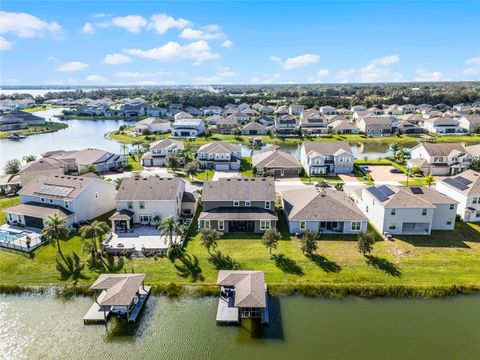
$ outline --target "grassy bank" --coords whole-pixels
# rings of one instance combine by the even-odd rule
[[[34,125],[30,126],[25,129],[15,130],[14,132],[18,134],[27,136],[45,133],[55,132],[56,131],[67,128],[68,126],[67,124],[55,122],[48,122],[43,125]],[[6,131],[0,131],[0,138],[5,138],[9,137],[11,133]]]

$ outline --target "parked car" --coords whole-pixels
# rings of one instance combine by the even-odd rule
[[[390,168],[390,173],[400,174],[403,173],[402,171],[396,168],[392,168],[391,170]]]
[[[116,173],[123,173],[124,171],[125,170],[121,167],[115,167],[117,168],[113,168],[112,171]]]
[[[368,173],[369,172],[371,172],[370,168],[366,165],[362,165],[361,167],[363,170],[364,171]]]

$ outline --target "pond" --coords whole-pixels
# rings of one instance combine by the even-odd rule
[[[138,322],[133,326],[112,319],[107,329],[104,325],[83,325],[82,317],[94,300],[87,297],[77,297],[70,300],[59,300],[50,295],[0,295],[0,358],[11,359],[197,359],[330,359],[460,359],[464,360],[477,359],[480,352],[480,296],[466,296],[444,299],[363,299],[354,297],[340,300],[294,297],[272,298],[271,323],[267,329],[245,320],[240,327],[217,326],[215,322],[217,298],[184,298],[176,300],[152,296]]]

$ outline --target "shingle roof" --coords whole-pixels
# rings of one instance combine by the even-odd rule
[[[273,150],[267,151],[259,153],[253,155],[252,160],[252,166],[259,168],[300,168],[301,166],[297,159],[291,154],[281,151],[275,149]]]
[[[241,130],[249,131],[252,130],[260,130],[260,131],[264,130],[264,132],[268,128],[258,122],[252,121],[241,127]]]
[[[90,288],[94,290],[108,290],[100,301],[99,306],[127,306],[131,304],[140,288],[145,278],[145,274],[101,274]]]
[[[474,195],[480,195],[480,173],[473,170],[467,170],[454,177],[446,178],[456,181],[459,179],[465,184],[465,189],[463,190],[453,187],[456,191],[460,191],[465,194]],[[444,180],[447,179],[438,180],[446,185],[452,186]],[[466,180],[471,183],[467,184],[466,185],[465,179]],[[464,180],[460,179],[463,178]]]
[[[448,156],[453,150],[457,150],[461,152],[465,153],[466,151],[463,145],[459,143],[432,143],[424,142],[414,147],[412,150],[420,146],[423,146],[424,148],[430,156]]]
[[[115,200],[118,201],[139,201],[144,200],[144,201],[175,200],[178,192],[178,189],[182,180],[176,177],[172,177],[162,178],[154,176],[143,178],[124,178],[118,190]]]
[[[155,142],[150,143],[150,150],[159,150],[164,149],[172,145],[176,145],[178,147],[182,149],[184,148],[183,142],[181,141],[168,138],[166,138]]]
[[[19,195],[34,196],[43,196],[54,198],[63,198],[74,199],[86,188],[94,181],[102,181],[96,178],[81,176],[55,175],[51,175],[47,176],[39,176],[32,180],[19,191]]]
[[[264,275],[263,271],[250,271],[228,270],[220,270],[217,279],[217,285],[222,286],[235,286],[235,301],[234,305],[237,307],[266,308],[266,293]]]
[[[197,152],[214,153],[236,152],[240,152],[242,147],[238,144],[234,144],[226,142],[219,141],[215,141],[204,145],[199,148]]]
[[[40,159],[29,163],[20,171],[23,172],[30,172],[45,171],[59,169],[63,168],[65,164],[59,160],[58,160],[51,158],[42,158]]]
[[[273,178],[222,178],[217,181],[209,181],[204,184],[202,195],[202,201],[226,201],[239,200],[262,201],[275,201],[275,186]]]
[[[384,208],[435,208],[435,205],[431,202],[425,197],[415,194],[408,188],[386,185],[379,186],[381,187],[373,186],[366,189],[369,193],[373,196],[381,203]],[[387,195],[383,189],[390,190],[391,194]],[[453,199],[451,203],[454,203]]]
[[[55,215],[58,215],[59,217],[66,218],[72,214],[72,212],[59,206],[48,204],[42,204],[31,202],[20,204],[15,206],[4,209],[5,212],[9,212],[27,215],[29,216],[36,217],[44,218]]]
[[[319,142],[314,141],[310,142],[303,142],[302,145],[305,149],[307,155],[312,152],[315,152],[324,155],[331,155],[335,154],[339,150],[343,150],[351,154],[352,154],[352,150],[350,144],[347,142],[324,142],[326,141]]]

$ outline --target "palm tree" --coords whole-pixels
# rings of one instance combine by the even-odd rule
[[[312,255],[317,249],[317,234],[311,231],[307,230],[305,231],[304,231],[300,239],[301,241],[301,248],[303,253],[307,255]]]
[[[425,185],[428,185],[428,187],[432,187],[431,186],[435,181],[434,177],[432,176],[434,175],[428,174],[424,177],[424,181]]]
[[[389,150],[393,152],[393,156],[395,159],[397,152],[399,152],[402,148],[402,147],[398,142],[394,142],[389,145]]]
[[[44,228],[42,231],[43,235],[50,241],[52,245],[56,244],[58,252],[64,263],[68,265],[68,264],[61,250],[60,239],[67,237],[68,233],[68,228],[66,227],[67,219],[61,217],[57,214],[48,217]]]
[[[98,175],[99,171],[96,165],[92,164],[87,164],[89,165],[82,166],[82,167],[78,172],[79,175],[81,175],[89,173],[94,173]]]
[[[222,233],[221,233],[214,229],[203,229],[201,232],[201,242],[202,246],[206,248],[209,254],[210,254],[210,249],[215,249],[217,245],[217,241],[221,238]]]
[[[123,143],[120,146],[121,152],[122,150],[123,155],[126,155],[127,150],[128,152],[129,146],[127,144]]]
[[[154,217],[153,215],[152,221],[155,223],[159,224],[161,221],[161,216],[157,215],[155,215]]]
[[[169,245],[171,246],[173,243],[173,233],[179,232],[178,231],[178,226],[174,217],[170,216],[166,218],[157,226],[157,231],[158,229],[161,234],[162,235],[168,235],[169,237]]]
[[[22,159],[26,162],[28,163],[36,160],[36,156],[32,155],[26,155],[25,157],[24,155]]]
[[[80,228],[80,236],[85,239],[89,238],[92,240],[95,251],[98,249],[97,244],[97,239],[101,239],[104,235],[108,233],[110,229],[106,222],[95,220],[89,225],[85,225]],[[101,241],[99,245],[101,247]]]

